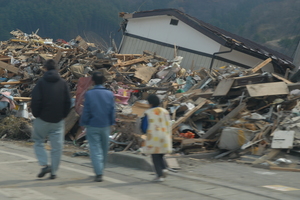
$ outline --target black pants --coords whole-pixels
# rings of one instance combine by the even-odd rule
[[[164,157],[164,154],[152,154],[152,159],[154,166],[156,172],[158,177],[161,177],[163,174],[163,169],[166,169],[166,164],[163,157]]]

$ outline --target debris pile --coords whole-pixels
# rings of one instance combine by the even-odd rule
[[[0,114],[5,117],[13,115],[24,118],[32,119],[29,103],[31,92],[37,80],[43,75],[42,64],[44,60],[51,58],[57,61],[60,75],[68,82],[74,99],[74,103],[70,113],[66,120],[66,137],[79,143],[84,139],[85,130],[78,126],[78,122],[82,109],[83,94],[91,87],[91,73],[98,70],[103,73],[107,80],[107,88],[114,92],[116,103],[117,121],[112,133],[110,149],[115,151],[138,150],[143,142],[145,136],[140,133],[139,124],[145,110],[149,108],[146,99],[149,94],[157,94],[161,100],[161,106],[168,110],[172,119],[173,141],[174,152],[179,152],[185,154],[192,154],[224,150],[217,158],[223,157],[234,154],[241,158],[247,154],[258,156],[251,164],[263,163],[275,157],[281,149],[296,150],[300,147],[300,136],[298,130],[300,126],[300,84],[291,82],[286,74],[277,74],[273,72],[264,71],[264,66],[273,60],[269,58],[250,69],[246,69],[230,65],[210,70],[206,68],[189,70],[180,65],[183,57],[177,56],[172,60],[168,60],[154,53],[145,50],[142,54],[118,54],[111,48],[107,50],[97,48],[95,44],[89,43],[79,36],[69,42],[62,40],[55,41],[39,37],[36,33],[26,34],[19,30],[10,32],[15,38],[0,43],[0,71],[2,87],[0,91],[4,103]]]

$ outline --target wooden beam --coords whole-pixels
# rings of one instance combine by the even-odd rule
[[[53,58],[57,64],[58,64],[62,56],[62,51],[63,50],[59,49],[54,58]]]
[[[285,95],[289,94],[289,91],[286,83],[282,82],[274,82],[270,83],[256,84],[246,85],[246,87],[250,96],[253,97],[265,96],[280,95]]]
[[[1,61],[0,62],[0,68],[5,69],[16,74],[18,74],[19,70],[19,68],[15,67],[14,66]]]
[[[240,112],[246,108],[246,104],[244,103],[241,104],[235,108],[228,114],[223,118],[216,124],[212,127],[204,134],[202,138],[206,139],[210,139],[214,137],[217,132],[223,125],[224,124],[229,120],[237,116]]]
[[[64,132],[65,136],[72,128],[78,120],[79,119],[79,115],[76,113],[75,108],[76,107],[73,107],[66,118],[65,119],[65,134]]]
[[[141,57],[144,55],[140,54],[113,54],[113,56],[118,58],[129,57]]]
[[[290,81],[274,73],[272,73],[272,77],[273,76],[278,79],[281,80],[287,84],[292,84],[294,83]]]
[[[272,170],[289,171],[294,172],[300,172],[300,169],[294,168],[280,167],[270,166],[269,169]]]
[[[259,164],[265,162],[265,161],[273,158],[278,155],[281,151],[280,149],[272,149],[269,153],[255,160],[252,164]]]
[[[14,100],[27,101],[31,101],[31,97],[13,97]]]
[[[254,73],[256,72],[265,66],[270,62],[273,60],[270,58],[269,58],[267,59],[261,63],[251,70],[253,74]]]
[[[143,57],[127,61],[115,64],[114,66],[123,66],[121,67],[131,65],[142,62],[148,62],[148,60],[153,58],[153,56],[143,56]]]
[[[0,85],[13,85],[22,84],[22,82],[20,81],[13,81],[15,82],[11,81],[13,82],[0,82]]]
[[[191,110],[184,114],[184,116],[180,117],[172,126],[172,130],[174,129],[183,122],[189,117],[202,107],[205,103],[206,105],[207,99],[202,99],[204,100]]]
[[[224,79],[220,81],[212,96],[226,96],[229,91],[231,88],[234,81],[234,79]]]

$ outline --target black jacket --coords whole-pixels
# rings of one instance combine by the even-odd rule
[[[48,70],[44,75],[37,83],[32,92],[31,108],[33,116],[37,118],[40,118],[46,122],[55,123],[59,122],[67,116],[70,110],[71,102],[70,93],[69,88],[66,82],[61,78],[56,70]]]

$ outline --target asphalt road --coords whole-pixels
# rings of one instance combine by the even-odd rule
[[[190,200],[207,199],[242,200],[279,199],[300,199],[300,190],[280,191],[260,186],[255,187],[250,185],[228,181],[228,184],[222,180],[215,178],[208,179],[207,177],[184,174],[179,173],[168,176],[166,181],[162,183],[152,183],[151,181],[154,177],[153,173],[131,168],[126,168],[113,165],[108,165],[105,171],[104,178],[104,182],[93,182],[94,175],[88,158],[63,156],[57,179],[51,180],[46,177],[41,179],[35,178],[40,169],[33,153],[33,149],[12,144],[0,140],[0,200],[14,199],[19,200],[56,200],[65,199],[80,200],[84,199],[127,200],[139,200],[137,199],[150,200],[156,199],[169,200],[186,199]]]

